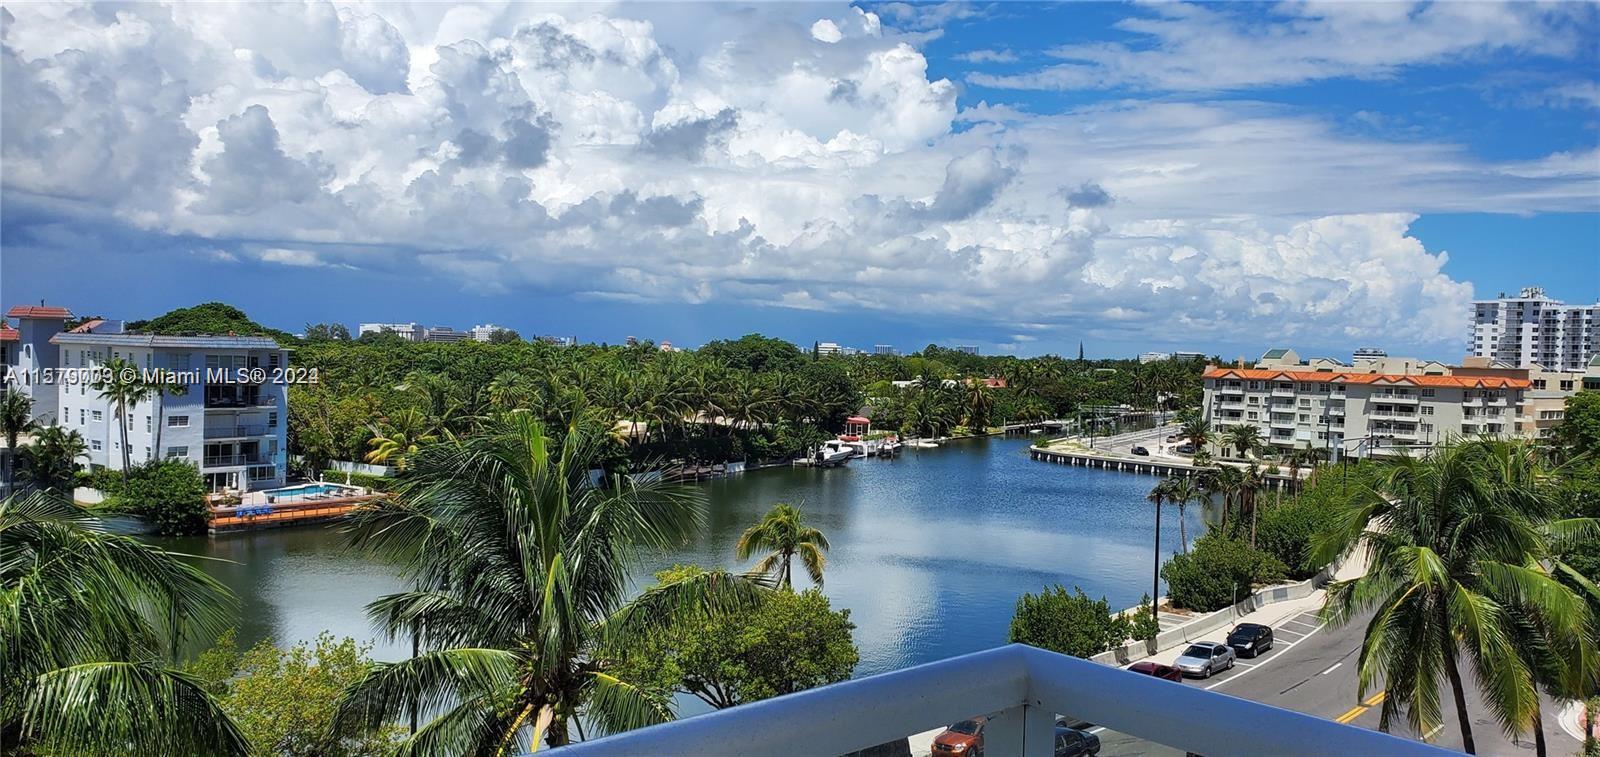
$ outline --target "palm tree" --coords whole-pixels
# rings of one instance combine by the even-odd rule
[[[1208,494],[1221,494],[1222,500],[1218,530],[1226,536],[1229,513],[1233,508],[1236,495],[1243,489],[1244,475],[1239,469],[1229,465],[1221,464],[1201,472],[1200,485]]]
[[[1147,500],[1153,504],[1155,510],[1154,533],[1154,563],[1152,583],[1152,593],[1151,618],[1153,623],[1159,623],[1157,609],[1159,602],[1159,587],[1161,560],[1160,547],[1161,523],[1161,508],[1165,502],[1171,501],[1174,484],[1177,479],[1170,478],[1160,481],[1147,495]]]
[[[984,433],[987,429],[993,409],[993,396],[985,380],[981,378],[972,378],[967,381],[965,396],[965,408],[967,416],[967,426],[972,433]]]
[[[1204,450],[1211,441],[1212,433],[1205,420],[1198,411],[1187,410],[1179,415],[1178,419],[1180,426],[1179,436],[1194,447],[1196,453]]]
[[[1188,553],[1188,542],[1186,530],[1186,506],[1190,503],[1203,500],[1204,495],[1195,482],[1187,478],[1172,478],[1170,482],[1170,486],[1167,496],[1168,501],[1178,505],[1179,515],[1180,540],[1183,552]]]
[[[136,365],[123,358],[114,358],[103,365],[101,375],[90,387],[99,393],[99,398],[110,403],[115,407],[114,416],[117,420],[121,439],[122,470],[125,476],[131,466],[128,439],[129,414],[139,403],[150,396],[151,386],[143,382]]]
[[[246,755],[249,747],[242,732],[197,680],[171,666],[174,653],[186,639],[212,638],[230,618],[228,590],[181,557],[127,536],[109,533],[95,516],[56,494],[41,492],[0,500],[0,553],[11,557],[0,562],[0,651],[6,683],[0,697],[0,754],[197,754]]]
[[[410,457],[418,453],[422,446],[438,440],[429,418],[417,409],[407,408],[390,415],[379,424],[369,427],[374,437],[368,442],[371,449],[364,458],[370,463],[385,464],[392,460],[397,469],[404,470]]]
[[[818,587],[823,586],[824,553],[830,548],[827,539],[819,530],[805,525],[800,509],[785,503],[778,503],[760,521],[746,530],[735,545],[735,556],[742,561],[759,551],[769,552],[752,568],[752,573],[775,576],[782,587],[791,589],[792,561],[797,554],[812,581]]]
[[[154,416],[154,453],[158,460],[163,457],[162,445],[162,433],[166,424],[163,416],[165,399],[169,396],[186,396],[189,389],[188,385],[177,381],[161,381],[151,385],[156,405]]]
[[[60,426],[48,426],[34,435],[31,444],[18,451],[27,463],[26,477],[33,488],[39,491],[51,490],[61,495],[70,495],[73,483],[73,476],[79,459],[87,457],[88,448],[81,434],[75,430],[66,430]]]
[[[1585,601],[1552,574],[1565,573],[1593,591],[1593,586],[1555,559],[1555,548],[1595,539],[1600,523],[1588,518],[1557,520],[1555,502],[1530,446],[1500,442],[1468,442],[1437,447],[1421,458],[1400,457],[1383,463],[1374,484],[1340,507],[1335,527],[1315,540],[1314,557],[1322,561],[1359,549],[1367,555],[1369,568],[1363,577],[1330,584],[1322,613],[1327,622],[1341,626],[1362,610],[1373,609],[1358,662],[1360,697],[1381,677],[1387,689],[1379,727],[1386,729],[1402,713],[1413,730],[1426,734],[1442,723],[1438,679],[1449,682],[1465,751],[1475,753],[1461,667],[1463,657],[1471,663],[1486,705],[1507,733],[1523,732],[1539,718],[1537,683],[1547,648],[1568,650],[1579,676],[1594,676],[1593,642],[1587,635],[1591,617]],[[1543,648],[1517,646],[1535,637],[1553,640]],[[1537,623],[1536,631],[1516,626],[1530,620]]]
[[[7,462],[5,474],[5,490],[8,494],[14,491],[16,462],[19,451],[18,444],[20,436],[37,428],[32,418],[32,399],[18,391],[0,390],[0,432],[6,440]]]
[[[1253,425],[1245,424],[1235,424],[1227,428],[1223,434],[1222,441],[1223,447],[1230,447],[1236,450],[1241,458],[1245,458],[1249,452],[1256,450],[1261,446],[1261,433],[1259,428]]]
[[[1238,498],[1241,518],[1248,514],[1250,522],[1250,546],[1255,547],[1258,518],[1257,498],[1265,480],[1261,470],[1256,463],[1253,462],[1241,472],[1236,493]]]
[[[337,732],[372,729],[401,720],[414,710],[433,716],[400,745],[400,754],[504,754],[543,741],[552,747],[569,743],[569,726],[614,733],[671,719],[670,697],[619,678],[611,664],[616,646],[639,634],[659,631],[688,613],[747,608],[760,600],[760,586],[721,570],[683,578],[629,599],[628,581],[642,553],[679,543],[698,525],[702,504],[695,491],[655,480],[614,477],[597,484],[589,477],[607,433],[602,424],[581,424],[559,429],[553,440],[540,420],[524,412],[492,418],[481,433],[457,443],[429,446],[415,456],[396,496],[377,501],[352,515],[352,543],[396,563],[414,583],[413,590],[384,596],[368,605],[369,614],[390,639],[416,634],[422,651],[409,660],[379,664],[344,692],[334,721]]]

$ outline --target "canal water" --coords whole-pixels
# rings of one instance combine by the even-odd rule
[[[1079,586],[1093,598],[1106,597],[1115,609],[1135,604],[1151,587],[1154,512],[1144,496],[1158,480],[1150,476],[1053,465],[1029,460],[1026,438],[955,441],[937,449],[909,450],[896,459],[857,459],[838,469],[768,469],[704,484],[709,502],[705,526],[692,542],[647,561],[638,579],[648,583],[650,572],[675,563],[744,568],[732,555],[738,536],[776,502],[794,503],[831,541],[823,586],[835,608],[849,608],[862,658],[856,674],[868,675],[1004,644],[1017,597],[1050,585]],[[317,526],[204,538],[166,540],[172,548],[217,558],[204,566],[239,595],[239,635],[242,645],[270,636],[281,643],[312,638],[323,630],[368,641],[375,635],[362,607],[377,596],[402,588],[393,570],[346,551],[338,529]],[[1177,509],[1168,505],[1163,516],[1162,549],[1170,554],[1178,545]],[[396,660],[409,654],[409,644],[374,641],[375,657]],[[1203,532],[1203,514],[1193,505],[1187,514],[1190,540]],[[806,585],[803,569],[796,565],[798,586]]]

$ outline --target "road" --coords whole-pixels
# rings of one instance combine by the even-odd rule
[[[1357,699],[1357,658],[1366,618],[1337,629],[1322,626],[1309,611],[1277,623],[1273,648],[1256,659],[1241,659],[1234,669],[1207,680],[1188,680],[1187,684],[1367,728],[1378,729],[1384,692],[1376,686],[1363,698]],[[1466,696],[1478,755],[1530,755],[1535,752],[1531,737],[1516,743],[1502,735],[1498,726],[1485,710],[1475,688],[1469,684]],[[1101,728],[1102,755],[1182,755],[1183,752]],[[1574,754],[1582,746],[1555,722],[1556,706],[1548,703],[1544,710],[1545,734],[1551,755]],[[1458,750],[1462,747],[1454,706],[1447,691],[1442,692],[1445,725],[1429,736],[1435,745]],[[1390,729],[1393,734],[1414,739],[1419,737],[1401,721]]]

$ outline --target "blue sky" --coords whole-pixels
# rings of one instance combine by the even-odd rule
[[[224,12],[203,6],[136,5],[116,15],[73,6],[5,6],[0,188],[0,301],[61,303],[79,312],[136,318],[214,298],[233,302],[268,324],[296,331],[308,321],[416,321],[466,327],[482,322],[600,342],[632,335],[690,346],[751,331],[855,345],[979,344],[985,352],[1127,354],[1164,347],[1248,355],[1277,342],[1332,355],[1369,343],[1440,358],[1460,357],[1469,300],[1533,284],[1574,303],[1600,300],[1600,12],[1591,4],[1426,5],[822,4],[454,7],[309,3]]]

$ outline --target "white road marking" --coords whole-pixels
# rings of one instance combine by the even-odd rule
[[[1258,665],[1248,668],[1233,676],[1213,684],[1203,687],[1206,690],[1210,690],[1250,673],[1265,666],[1263,665]],[[1326,626],[1319,626],[1306,634],[1306,638],[1323,629]]]
[[[1317,626],[1313,624],[1302,621],[1297,618],[1286,621],[1289,623],[1294,623],[1302,625],[1308,628],[1316,628]]]
[[[1284,648],[1290,648],[1296,645],[1300,641],[1298,640],[1294,641],[1287,641],[1281,642]],[[1273,644],[1272,648],[1277,648],[1279,641],[1275,640]]]
[[[1330,673],[1334,670],[1341,666],[1342,666],[1343,662],[1339,662],[1320,672],[1319,675],[1326,675]]]

